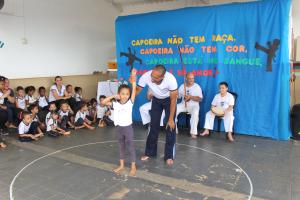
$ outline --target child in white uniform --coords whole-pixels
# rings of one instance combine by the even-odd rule
[[[229,141],[233,142],[234,140],[232,134],[234,117],[233,112],[233,108],[235,101],[234,96],[230,93],[228,91],[228,84],[225,82],[221,82],[219,85],[220,93],[215,96],[212,102],[212,107],[216,107],[221,108],[223,109],[225,114],[224,115],[223,120],[224,118],[224,124],[225,132],[227,132],[227,137]],[[212,111],[210,111],[206,113],[205,124],[204,126],[205,130],[201,135],[202,136],[206,136],[210,135],[209,130],[213,130],[215,115]]]
[[[124,170],[124,164],[126,145],[128,145],[128,147],[131,163],[131,169],[129,175],[134,177],[136,173],[136,159],[135,148],[133,140],[134,136],[132,125],[132,110],[136,92],[136,71],[134,68],[131,73],[132,89],[127,85],[123,84],[118,88],[118,95],[112,96],[107,98],[103,100],[103,104],[109,106],[113,105],[114,113],[114,123],[117,128],[118,134],[120,157],[120,165],[117,169],[113,169],[116,174]],[[112,99],[116,99],[119,101],[111,102]]]
[[[19,140],[22,142],[28,142],[32,141],[37,140],[42,137],[43,137],[43,133],[37,133],[37,128],[36,126],[32,126],[32,118],[30,113],[25,111],[24,113],[23,111],[23,119],[20,123],[18,128],[19,136]]]
[[[71,133],[70,131],[66,131],[58,127],[57,121],[59,116],[57,112],[55,111],[51,111],[50,113],[50,117],[48,121],[47,119],[47,129],[46,134],[50,137],[57,137],[61,135],[66,136],[70,135]]]
[[[35,87],[33,86],[29,86],[25,88],[26,97],[25,95],[26,105],[27,107],[32,104],[34,104],[37,100],[35,96],[34,95],[35,91]]]
[[[86,116],[88,109],[87,105],[86,103],[82,103],[80,109],[76,114],[75,119],[75,129],[89,128],[87,129],[92,130],[96,129],[94,128],[96,127],[91,126],[92,122],[88,120]]]

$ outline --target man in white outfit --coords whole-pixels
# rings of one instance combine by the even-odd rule
[[[225,113],[223,117],[224,123],[225,132],[227,132],[227,137],[229,141],[233,142],[234,140],[233,135],[232,137],[233,125],[234,117],[233,112],[233,108],[235,101],[234,96],[230,93],[228,91],[228,85],[226,82],[222,82],[219,84],[220,92],[220,93],[215,96],[212,102],[212,107],[217,107],[223,109],[224,113]],[[205,130],[201,135],[202,136],[206,136],[210,135],[209,130],[213,130],[215,115],[216,114],[211,111],[210,111],[206,113],[205,124],[204,126]]]
[[[151,101],[144,104],[139,108],[142,121],[143,125],[149,124],[151,120],[150,112],[151,110],[152,104],[152,100],[153,94],[151,90],[152,89],[148,89],[147,96],[148,100],[150,100]],[[165,112],[163,111],[160,122],[160,126],[163,126],[164,125],[163,122],[165,116]]]
[[[182,99],[181,103],[177,104],[176,121],[177,123],[177,118],[180,113],[183,112],[187,112],[191,115],[190,124],[190,133],[192,138],[195,139],[197,138],[197,133],[198,135],[197,128],[199,120],[199,115],[200,107],[199,102],[201,102],[203,97],[201,87],[196,83],[195,82],[193,73],[189,72],[191,73],[187,73],[186,78],[186,89],[184,89],[184,84],[180,85],[178,93],[179,93],[178,98],[182,98]]]

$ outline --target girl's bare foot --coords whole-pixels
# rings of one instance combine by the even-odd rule
[[[210,132],[209,134],[209,130],[205,129],[205,131],[199,135],[203,137],[205,136],[209,136]]]
[[[137,167],[136,169],[136,165],[137,164],[133,163],[132,162],[130,171],[129,176],[135,176],[136,175]]]
[[[114,172],[118,174],[124,170],[124,166],[119,166],[119,167],[113,170],[113,172]]]

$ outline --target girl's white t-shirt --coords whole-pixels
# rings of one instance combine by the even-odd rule
[[[128,126],[132,124],[132,114],[133,102],[130,100],[129,99],[126,103],[122,104],[119,102],[118,101],[114,102],[113,102],[114,122],[115,126]]]

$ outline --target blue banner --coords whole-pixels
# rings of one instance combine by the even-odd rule
[[[290,99],[289,82],[290,70],[288,45],[290,0],[264,0],[255,2],[226,4],[218,6],[196,7],[134,15],[118,17],[116,21],[116,39],[118,70],[118,79],[128,79],[131,67],[137,68],[139,76],[157,64],[163,64],[172,73],[176,76],[179,85],[183,83],[183,77],[186,72],[193,72],[195,76],[195,81],[202,87],[204,98],[200,105],[200,120],[199,127],[203,129],[205,114],[210,108],[213,97],[218,93],[218,83],[222,81],[228,82],[230,91],[237,93],[238,97],[234,109],[235,118],[234,123],[234,131],[243,134],[262,136],[277,139],[286,140],[290,138],[289,121],[289,107]],[[146,89],[138,97],[135,103],[133,115],[133,120],[140,120],[139,106],[146,102]],[[183,59],[183,66],[180,60],[180,53]]]

